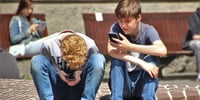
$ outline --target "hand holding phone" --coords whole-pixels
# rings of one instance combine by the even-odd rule
[[[109,40],[110,38],[111,42],[118,43],[114,40],[112,39],[114,38],[122,40],[121,39],[121,38],[118,33],[109,33]]]
[[[74,73],[68,73],[68,76],[65,78],[68,80],[75,80],[75,78]]]
[[[66,76],[67,81],[68,80],[75,80],[75,76],[74,75],[75,71],[68,69],[64,69],[64,72],[69,75]]]
[[[39,25],[38,30],[42,32],[43,32],[46,27],[46,22],[42,21],[39,23]]]

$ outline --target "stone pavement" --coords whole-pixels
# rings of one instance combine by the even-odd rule
[[[34,84],[32,80],[16,79],[1,79],[0,77],[0,100],[39,100],[36,90],[34,86]],[[105,99],[104,100],[108,100],[106,99],[105,98],[105,96],[110,94],[110,92],[106,83],[102,83],[99,90],[97,94],[96,100],[101,100],[99,99],[103,100],[103,97]]]
[[[0,79],[0,100],[39,100],[37,93],[32,80],[16,79]],[[186,83],[180,84],[182,82],[176,83],[167,84],[166,82],[161,82],[161,84],[160,84],[156,94],[157,100],[200,100],[200,85],[197,81],[195,84],[190,84],[189,82],[188,86]],[[110,93],[107,82],[106,84],[104,81],[101,85],[96,97],[96,100],[109,100],[110,96]],[[185,82],[187,82],[186,80]]]
[[[28,80],[14,79],[0,79],[0,100],[38,100],[38,97],[33,83],[32,80]]]
[[[172,74],[174,73],[164,73],[164,75],[165,79],[161,79],[159,87],[156,94],[157,100],[200,100],[200,82],[195,82],[196,74],[194,71],[191,73],[187,73],[185,72]],[[1,79],[0,77],[0,100],[39,100],[37,93],[30,74],[29,60],[27,61],[20,61],[18,64],[19,69],[20,73],[20,79]],[[109,100],[110,96],[110,92],[107,83],[103,82],[101,85],[96,97],[96,100]],[[107,80],[108,76],[109,67],[106,67],[105,77],[105,81]],[[109,66],[109,62],[108,65],[106,66]]]

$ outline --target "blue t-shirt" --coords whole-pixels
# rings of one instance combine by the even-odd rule
[[[116,33],[116,34],[120,33],[124,35],[131,43],[145,45],[151,45],[154,41],[159,40],[160,40],[159,34],[158,33],[154,27],[148,24],[147,24],[140,22],[140,29],[139,33],[135,39],[131,38],[130,36],[125,34],[120,27],[118,22],[115,23],[111,26],[109,34],[110,33]],[[139,54],[139,58],[143,58],[142,59],[146,56],[148,55],[145,54]],[[152,59],[156,59],[155,56],[151,56],[149,56],[154,58]],[[157,64],[157,62],[153,62],[156,64]]]
[[[153,43],[154,41],[159,40],[160,40],[160,38],[158,34],[158,33],[154,27],[144,23],[140,23],[140,30],[138,36],[137,35],[136,39],[130,39],[132,38],[128,35],[125,35],[121,28],[120,29],[119,23],[116,23],[112,25],[110,29],[110,32],[118,33],[122,33],[123,35],[127,37],[130,42],[143,45],[148,45]]]

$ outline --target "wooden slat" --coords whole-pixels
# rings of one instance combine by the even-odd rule
[[[154,26],[158,32],[162,40],[166,46],[168,50],[168,54],[174,54],[172,53],[178,54],[176,53],[183,54],[187,52],[183,52],[182,47],[182,43],[185,38],[185,37],[187,33],[188,27],[188,19],[191,14],[191,12],[176,12],[172,13],[147,13],[143,14],[143,22],[145,22]],[[148,19],[153,19],[155,20],[148,21]],[[155,23],[158,22],[160,23]],[[190,50],[189,52],[191,52]]]
[[[107,35],[109,31],[110,27],[116,20],[114,15],[112,14],[103,14],[103,21],[96,21],[95,15],[93,14],[83,14],[83,16],[85,27],[86,35],[90,36],[91,38],[95,40],[96,43],[100,50],[100,52],[106,55],[107,53],[107,45],[108,35]]]

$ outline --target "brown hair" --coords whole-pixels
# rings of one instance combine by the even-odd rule
[[[20,0],[18,6],[16,13],[16,15],[20,14],[21,11],[26,8],[31,4],[32,4],[32,0]],[[27,17],[28,21],[32,22],[31,21],[31,14],[28,16]]]
[[[86,59],[86,55],[87,47],[84,39],[77,35],[68,35],[70,36],[66,36],[63,40],[62,38],[61,45],[62,59],[67,62],[67,65],[66,66],[70,68],[72,70],[77,70],[81,68],[84,63]]]
[[[131,17],[138,18],[138,17],[141,13],[141,8],[140,1],[138,0],[120,0],[115,10],[115,16],[119,19],[123,18],[127,18]]]

